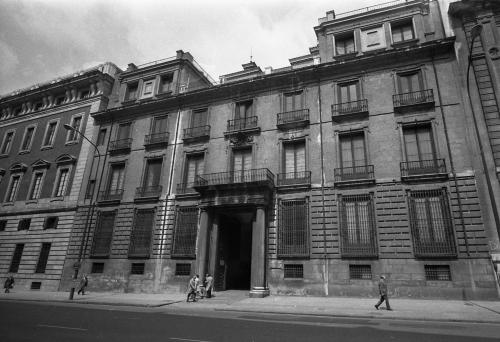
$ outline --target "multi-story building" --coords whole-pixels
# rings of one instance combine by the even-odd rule
[[[73,130],[64,129],[64,124],[91,136],[93,124],[89,114],[103,110],[106,106],[117,69],[112,63],[106,63],[93,68],[62,77],[21,90],[16,91],[0,98],[0,275],[14,274],[17,288],[52,290],[58,289],[79,195],[90,145]]]
[[[82,193],[66,263],[64,280],[70,281],[74,262],[79,260],[79,250],[83,251],[83,272],[90,273],[91,287],[102,290],[145,291],[184,290],[189,275],[211,273],[215,278],[215,290],[247,289],[251,296],[264,296],[269,293],[311,295],[375,295],[377,275],[386,274],[396,296],[496,298],[497,289],[487,240],[497,239],[486,226],[481,205],[484,197],[476,173],[475,139],[469,133],[467,98],[458,76],[461,70],[455,55],[455,37],[446,37],[437,0],[399,0],[338,15],[330,10],[314,29],[319,42],[307,55],[291,59],[289,68],[262,70],[252,61],[243,65],[244,70],[223,76],[215,86],[187,53],[179,52],[175,58],[137,67],[133,65],[119,76],[115,101],[107,109],[91,115],[95,123],[94,140],[101,152],[86,163],[92,172],[86,172],[87,196]]]
[[[474,154],[479,186],[481,190],[481,204],[488,235],[491,255],[500,279],[500,243],[498,238],[500,234],[500,185],[499,181],[500,169],[500,113],[499,109],[500,103],[500,3],[493,1],[464,1],[450,3],[449,13],[451,18],[451,23],[457,39],[457,57],[460,68],[460,80],[465,91],[468,125],[471,129],[471,134],[477,142],[478,147]]]

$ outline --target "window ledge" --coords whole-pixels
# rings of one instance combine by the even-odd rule
[[[6,202],[1,205],[6,207],[7,206],[13,206],[14,204],[14,202]]]
[[[30,153],[30,150],[21,150],[23,151],[19,151],[18,154],[21,155]]]
[[[30,200],[26,200],[26,202],[24,203],[29,204],[36,204],[38,203],[38,199],[34,199]]]
[[[414,39],[406,40],[398,42],[394,42],[390,45],[394,48],[398,48],[410,46],[416,45],[419,41],[419,39],[415,38]]]
[[[50,199],[50,202],[64,201],[64,196],[59,196],[61,197],[55,197]]]
[[[42,146],[41,149],[42,151],[45,150],[53,149],[53,145],[45,145],[47,146]]]
[[[74,140],[70,141],[67,141],[65,144],[65,146],[71,145],[75,145],[78,144],[78,140]]]
[[[0,156],[0,160],[2,158],[6,158],[10,155],[8,154],[1,154]]]

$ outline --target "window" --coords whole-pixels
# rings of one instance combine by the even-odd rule
[[[42,245],[38,261],[36,266],[35,273],[45,273],[46,268],[49,256],[51,245],[51,243],[42,243]]]
[[[339,136],[340,154],[340,161],[342,180],[345,180],[353,178],[368,178],[367,156],[365,142],[365,137],[363,132],[358,132],[353,134],[343,134]]]
[[[382,26],[377,27],[361,31],[361,43],[363,51],[367,51],[375,49],[383,48],[385,47],[384,30]]]
[[[29,230],[31,222],[31,218],[23,218],[25,219],[21,219],[18,224],[18,231],[25,230]]]
[[[0,220],[0,232],[3,231],[5,231],[7,223],[7,220]]]
[[[341,252],[343,257],[372,257],[377,255],[375,215],[375,211],[372,193],[364,195],[339,195],[339,208],[341,244]]]
[[[233,150],[232,158],[232,162],[233,182],[245,182],[246,180],[245,176],[250,174],[248,172],[252,167],[252,150],[248,148],[244,149],[237,149]]]
[[[372,276],[371,265],[349,265],[349,269],[350,279],[363,279],[368,280],[372,279]]]
[[[283,144],[283,148],[284,152],[282,158],[283,158],[282,162],[284,174],[284,179],[291,179],[304,178],[306,169],[305,144],[305,140],[300,141],[288,142]]]
[[[168,116],[164,116],[154,117],[153,120],[151,130],[151,134],[163,134],[167,132],[167,130]]]
[[[228,129],[229,131],[249,129],[250,128],[256,127],[256,117],[253,117],[253,101],[251,100],[249,101],[241,102],[236,104],[234,120],[230,121]]]
[[[110,175],[109,177],[107,189],[109,194],[115,194],[119,192],[123,191],[124,183],[125,167],[125,163],[118,163],[116,164],[112,164],[110,168]]]
[[[451,281],[451,275],[450,266],[448,265],[424,265],[425,275],[427,281]]]
[[[173,257],[188,257],[195,258],[195,251],[197,234],[198,218],[198,207],[177,207],[175,221],[175,228],[173,241],[172,254]]]
[[[158,190],[160,183],[161,174],[162,166],[163,161],[162,158],[156,158],[152,159],[147,159],[143,182],[143,188],[153,190]]]
[[[143,275],[144,273],[145,267],[145,263],[132,263],[131,266],[131,270],[130,274],[135,275]]]
[[[31,282],[30,289],[31,290],[40,290],[41,288],[42,283],[38,281],[34,282]]]
[[[453,229],[447,194],[445,189],[428,190],[410,191],[408,195],[410,223],[414,245],[414,252],[417,257],[434,256],[456,256],[456,250]]]
[[[69,180],[69,175],[70,171],[69,167],[60,167],[58,170],[56,181],[56,185],[54,191],[54,197],[62,197],[66,195],[67,193],[68,186]]]
[[[58,224],[58,217],[56,216],[49,216],[51,217],[47,217],[44,222],[44,226],[43,228],[44,230],[49,229],[56,229]]]
[[[144,81],[143,86],[142,98],[152,97],[153,95],[154,86],[155,82],[154,80],[147,80],[149,81]]]
[[[155,214],[154,209],[138,209],[135,214],[134,222],[131,234],[129,247],[129,251],[128,253],[129,257],[149,257],[150,253],[151,239],[152,233],[154,226],[154,222]]]
[[[343,55],[353,53],[355,52],[355,47],[354,36],[352,32],[350,35],[335,37],[335,55]]]
[[[96,181],[94,180],[89,180],[86,191],[85,195],[85,199],[92,199],[93,195],[93,193],[95,190]]]
[[[11,273],[17,273],[18,271],[22,256],[24,247],[24,244],[16,244],[16,245],[9,269],[10,274]]]
[[[31,126],[26,128],[21,146],[20,152],[25,152],[30,150],[33,139],[35,128],[34,126]]]
[[[91,252],[91,257],[108,257],[110,253],[113,231],[116,213],[115,211],[101,211],[98,215],[96,227],[94,234]]]
[[[137,99],[138,91],[138,84],[137,82],[135,83],[127,84],[127,89],[125,101],[133,100]]]
[[[360,95],[360,88],[359,81],[350,81],[352,82],[342,83],[338,85],[338,97],[339,103],[345,103],[352,102],[360,100],[361,96]]]
[[[42,147],[44,147],[53,146],[56,134],[56,131],[58,123],[57,121],[52,121],[47,124],[47,129],[46,127],[45,135],[43,139],[43,143]]]
[[[105,128],[101,128],[98,133],[97,143],[96,144],[97,146],[101,146],[105,145],[105,139],[107,131],[107,129]]]
[[[284,267],[284,278],[287,279],[302,279],[303,277],[303,265],[301,264],[285,264]]]
[[[408,168],[412,171],[424,170],[430,167],[434,169],[436,160],[436,153],[433,140],[431,125],[429,123],[424,125],[415,125],[403,127],[403,133],[406,161],[409,165]]]
[[[175,274],[175,276],[189,276],[191,273],[191,264],[189,263],[176,263]]]
[[[169,75],[165,75],[161,76],[161,81],[159,91],[161,93],[167,93],[171,91],[172,85],[173,77],[170,73]]]
[[[91,273],[103,273],[104,269],[104,263],[100,262],[94,262],[93,264],[92,262]]]
[[[203,174],[204,170],[204,154],[192,154],[190,155],[186,155],[186,163],[184,177],[184,182],[189,188],[193,184],[197,175]]]
[[[303,107],[303,93],[301,92],[296,92],[292,93],[284,94],[284,100],[283,102],[284,112],[288,112],[292,111],[301,110]]]
[[[415,38],[414,33],[413,26],[411,21],[405,21],[407,22],[397,23],[391,23],[392,39],[393,43],[403,42],[406,41],[411,40]]]
[[[414,72],[402,73],[397,74],[397,82],[399,93],[408,93],[417,92],[423,90],[424,88],[422,75],[420,71],[412,71]]]
[[[8,187],[7,193],[5,198],[5,202],[14,202],[14,200],[15,200],[21,179],[21,175],[13,175],[11,178],[10,183]]]
[[[208,115],[208,110],[206,109],[202,109],[198,110],[194,110],[192,113],[191,120],[191,128],[194,128],[203,127],[208,124],[207,123]]]
[[[10,151],[12,144],[12,143],[14,136],[15,131],[10,131],[6,133],[3,140],[1,149],[0,153],[1,155],[8,154]]]
[[[74,116],[71,121],[70,125],[74,130],[70,130],[69,131],[68,129],[66,142],[74,142],[78,140],[78,133],[75,131],[76,130],[80,131],[80,126],[82,121],[82,117],[80,116]]]
[[[131,127],[131,123],[124,123],[119,125],[117,135],[117,140],[124,140],[129,138],[130,136]]]
[[[279,200],[278,217],[278,257],[307,257],[309,254],[309,243],[309,221],[308,198],[303,199],[283,200]]]
[[[40,198],[42,186],[43,176],[44,178],[44,172],[42,171],[37,171],[39,172],[34,172],[33,177],[31,184],[30,190],[29,191],[28,200],[35,200]]]

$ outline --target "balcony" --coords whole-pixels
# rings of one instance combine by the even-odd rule
[[[210,137],[210,133],[211,127],[210,125],[204,125],[206,126],[193,127],[184,129],[183,140],[186,143],[207,139]]]
[[[137,202],[137,200],[152,199],[158,199],[160,196],[162,191],[162,187],[161,185],[157,185],[155,186],[151,186],[137,187],[136,189],[135,198]]]
[[[194,186],[194,182],[191,182],[187,183],[181,183],[177,184],[176,196],[180,197],[184,197],[197,196],[198,194],[195,189]]]
[[[297,110],[279,113],[277,115],[277,125],[278,129],[285,129],[292,128],[305,127],[309,125],[309,109],[301,109]]]
[[[266,168],[254,169],[238,171],[223,172],[201,175],[197,175],[193,186],[195,190],[200,191],[211,189],[236,189],[252,187],[266,187],[270,189],[274,189],[274,174]]]
[[[336,186],[357,185],[375,183],[374,172],[374,165],[364,165],[360,166],[337,168],[334,169],[334,180]]]
[[[108,190],[100,191],[99,194],[98,201],[101,202],[120,202],[123,196],[124,189],[110,189]]]
[[[146,148],[155,147],[167,146],[168,144],[169,138],[169,134],[168,132],[164,132],[162,133],[158,133],[150,134],[145,136],[144,145]]]
[[[356,120],[368,118],[368,103],[366,99],[361,100],[335,104],[332,105],[332,122],[340,122],[346,120],[354,119]]]
[[[227,121],[227,130],[223,135],[228,136],[244,133],[256,133],[260,131],[260,127],[258,127],[258,116],[252,116],[246,118],[230,120]]]
[[[424,109],[433,108],[435,104],[434,99],[433,90],[431,89],[424,90],[418,91],[393,95],[393,103],[395,112],[401,113],[413,110],[420,109]]]
[[[277,175],[277,187],[284,187],[288,188],[289,187],[293,188],[302,187],[310,187],[311,181],[311,171],[301,171],[299,172],[281,173]]]
[[[402,180],[410,181],[415,180],[443,179],[447,179],[448,175],[446,167],[445,159],[433,159],[431,160],[425,160],[405,162],[400,163],[401,176]]]
[[[110,142],[109,147],[109,151],[111,154],[126,153],[130,152],[132,141],[131,137],[126,139],[121,139],[113,141]]]

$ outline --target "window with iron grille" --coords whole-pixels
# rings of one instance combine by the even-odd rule
[[[30,286],[30,289],[33,290],[40,290],[41,288],[41,284],[43,283],[39,282],[32,282]]]
[[[144,273],[145,267],[145,263],[132,263],[131,266],[131,272],[129,272],[133,275],[143,275]]]
[[[143,257],[145,258],[150,256],[151,237],[154,225],[154,221],[155,213],[154,209],[140,209],[136,211],[134,219],[134,223],[131,234],[129,247],[129,251],[128,253],[129,257]]]
[[[451,281],[451,275],[450,266],[448,265],[424,265],[425,272],[425,276],[427,281]]]
[[[371,265],[349,265],[349,269],[350,279],[364,279],[368,280],[373,278],[372,277]]]
[[[307,257],[309,254],[309,213],[308,198],[303,199],[283,200],[279,201],[278,224],[278,257]]]
[[[93,263],[92,264],[91,273],[103,273],[104,269],[104,263],[100,262],[95,262]]]
[[[175,275],[178,276],[189,276],[191,273],[191,264],[189,263],[177,263],[176,266],[175,271]]]
[[[420,257],[437,257],[441,256],[445,257],[456,256],[456,249],[453,228],[446,189],[442,189],[409,191],[408,195],[409,207],[409,215],[415,256]]]
[[[36,266],[35,273],[45,273],[46,268],[49,256],[51,245],[51,243],[42,243],[42,245],[38,261]]]
[[[7,220],[0,220],[0,231],[5,231],[7,223]]]
[[[13,255],[9,269],[10,274],[11,273],[17,273],[18,271],[22,256],[24,248],[24,244],[16,244],[15,250]]]
[[[44,229],[56,229],[57,227],[58,221],[58,217],[56,216],[50,216],[45,219],[44,225]]]
[[[195,251],[197,234],[198,214],[198,207],[177,207],[176,213],[175,228],[172,252],[172,256],[177,257],[195,257]]]
[[[114,224],[116,213],[115,211],[104,211],[99,213],[97,220],[97,224],[95,229],[91,251],[92,257],[108,257],[110,253]]]
[[[24,218],[19,221],[18,227],[18,231],[25,230],[29,230],[31,222],[31,218]]]
[[[287,279],[298,279],[303,278],[303,265],[301,264],[285,264],[284,267],[284,278]]]
[[[343,257],[376,257],[377,253],[375,213],[373,194],[368,194],[339,196],[339,210],[341,241],[341,252]]]

